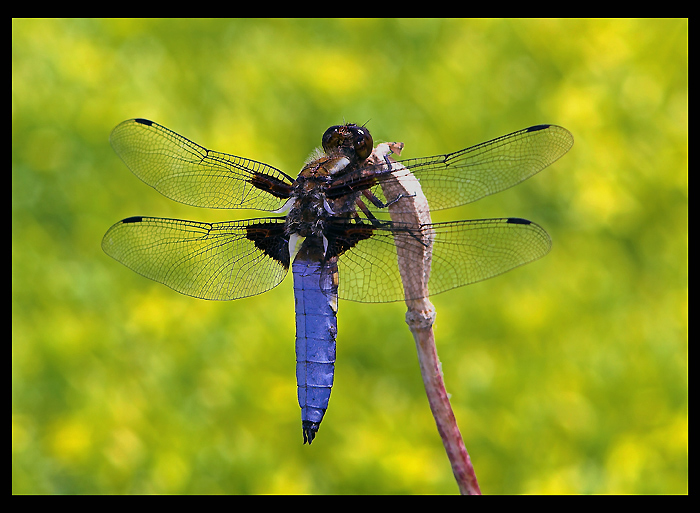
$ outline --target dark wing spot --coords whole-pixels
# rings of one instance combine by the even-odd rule
[[[289,269],[290,260],[289,249],[289,239],[284,230],[284,223],[278,223],[263,222],[250,225],[246,227],[247,233],[247,238],[253,242],[255,246],[268,256],[280,263],[285,269]]]
[[[249,181],[254,187],[267,192],[278,198],[284,199],[289,198],[292,192],[292,186],[285,182],[277,178],[262,173],[256,172]]]
[[[519,218],[508,218],[506,223],[515,224],[522,224],[527,225],[531,224],[531,221],[525,219]]]
[[[142,216],[133,216],[135,217],[130,217],[125,219],[121,221],[122,224],[133,223],[137,223],[142,222],[143,218]]]
[[[546,124],[540,124],[542,125],[538,125],[527,128],[528,133],[529,132],[532,132],[546,129],[550,127],[552,125]]]
[[[353,247],[360,241],[370,238],[374,232],[373,227],[366,225],[358,225],[344,224],[339,226],[335,225],[329,226],[325,234],[329,242],[329,246],[326,259],[339,256]]]

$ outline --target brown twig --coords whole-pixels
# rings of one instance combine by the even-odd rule
[[[408,309],[406,320],[415,339],[422,376],[428,399],[437,427],[452,467],[453,472],[461,494],[474,495],[481,495],[476,475],[456,422],[446,391],[436,348],[432,326],[435,316],[435,311],[432,304],[427,300],[407,302]],[[424,306],[419,306],[414,303],[424,302]]]
[[[392,221],[415,226],[417,236],[421,238],[424,247],[422,258],[417,257],[414,245],[403,248],[397,238],[398,262],[407,305],[406,321],[415,339],[421,372],[429,403],[461,494],[481,494],[473,467],[456,422],[445,387],[432,329],[436,314],[434,307],[428,299],[428,286],[432,257],[432,231],[426,226],[431,224],[429,206],[418,181],[406,168],[390,159],[394,170],[393,179],[384,182],[382,186],[385,198],[395,198],[403,194],[402,200],[388,207]],[[404,143],[382,143],[376,147],[371,157],[377,165],[382,165],[390,153],[400,154]],[[410,204],[412,208],[408,212],[406,206]],[[401,209],[397,211],[400,203]]]

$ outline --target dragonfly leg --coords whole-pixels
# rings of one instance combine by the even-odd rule
[[[355,202],[359,209],[364,213],[367,218],[373,225],[378,226],[380,223],[378,219],[374,216],[368,208],[366,204],[358,197]],[[361,218],[355,212],[356,220],[361,221]]]
[[[414,193],[409,195],[407,194],[400,194],[390,201],[383,203],[374,193],[367,189],[362,191],[363,195],[368,199],[377,207],[383,209],[387,208],[397,202],[403,198],[415,197],[417,195]]]

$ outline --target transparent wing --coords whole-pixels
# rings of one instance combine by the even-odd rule
[[[399,161],[404,170],[394,165],[394,175],[399,177],[410,172],[418,179],[432,211],[460,206],[507,189],[538,173],[564,155],[573,146],[573,136],[569,131],[557,125],[538,125],[521,130],[472,147],[448,154]],[[371,190],[382,202],[387,203],[394,198],[386,198],[378,184]],[[378,174],[386,176],[388,166],[384,164]],[[400,200],[394,208],[400,209]]]
[[[241,208],[274,211],[282,206],[291,192],[291,178],[279,170],[263,163],[209,150],[152,121],[141,119],[133,119],[122,122],[111,132],[110,141],[115,151],[134,174],[168,198],[190,205],[209,208]]]
[[[391,302],[405,299],[402,277],[398,265],[397,246],[415,263],[414,273],[423,273],[423,255],[426,248],[421,241],[427,237],[433,239],[431,268],[428,283],[429,296],[493,277],[544,256],[551,248],[551,239],[543,228],[527,220],[515,218],[470,220],[425,225],[419,230],[394,223],[385,223],[382,228],[370,227],[371,235],[356,237],[357,243],[338,258],[339,276],[339,298],[363,302]]]
[[[286,274],[289,264],[288,243],[284,231],[284,219],[276,218],[217,223],[205,223],[189,221],[146,217],[133,217],[118,222],[109,229],[103,238],[102,247],[107,254],[141,275],[164,284],[183,294],[209,300],[230,300],[254,295],[267,291],[280,283]]]

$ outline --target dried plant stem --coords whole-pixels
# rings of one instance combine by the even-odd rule
[[[396,204],[388,206],[392,221],[415,227],[415,235],[421,238],[424,248],[422,255],[416,255],[415,245],[403,248],[397,240],[397,257],[408,309],[406,319],[416,343],[421,372],[430,407],[449,459],[461,494],[481,494],[473,467],[456,422],[445,387],[432,329],[436,314],[432,303],[427,299],[429,295],[428,285],[432,258],[432,231],[426,228],[431,222],[429,206],[418,180],[401,164],[391,160],[394,171],[394,179],[385,181],[381,187],[386,198],[401,198],[401,209],[396,208]],[[384,165],[391,152],[399,155],[404,143],[382,143],[376,147],[371,157],[377,165]],[[407,211],[406,205],[412,205],[412,211]]]
[[[406,317],[406,321],[415,339],[421,372],[429,403],[432,412],[450,462],[461,494],[472,495],[481,495],[476,475],[456,422],[446,391],[436,348],[432,326],[435,316],[435,311],[432,304],[427,299],[420,301],[407,301],[408,311]]]

